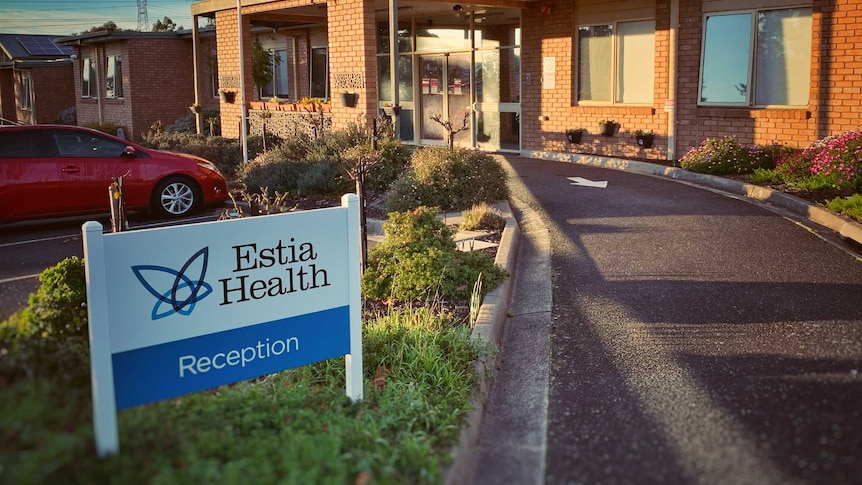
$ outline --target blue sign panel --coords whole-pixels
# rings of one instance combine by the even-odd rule
[[[349,305],[327,310],[161,344],[113,354],[113,364],[116,404],[118,410],[178,396],[321,361],[350,353],[349,318]]]

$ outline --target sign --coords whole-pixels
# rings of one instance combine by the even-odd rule
[[[346,394],[356,401],[362,398],[359,202],[353,193],[342,197],[342,207],[103,235],[102,225],[88,221],[83,227],[86,269],[96,445],[100,455],[119,451],[116,416],[118,410],[227,384],[344,355],[348,356]]]
[[[598,188],[607,188],[608,181],[594,181],[580,177],[567,177],[567,179],[571,181],[570,185],[577,186],[591,187]]]
[[[543,73],[542,74],[542,89],[556,89],[556,64],[555,57],[544,57],[542,60]]]

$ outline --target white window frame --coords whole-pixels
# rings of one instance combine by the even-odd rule
[[[20,89],[19,94],[19,101],[20,109],[26,111],[31,111],[33,107],[32,100],[33,102],[32,91],[32,79],[30,71],[20,70],[22,71],[17,71]]]
[[[698,106],[757,108],[775,107],[780,108],[797,108],[806,107],[810,102],[810,85],[811,81],[810,66],[813,60],[809,49],[809,71],[807,75],[809,90],[809,96],[804,104],[765,104],[757,102],[756,95],[758,76],[758,70],[757,61],[758,15],[764,12],[774,12],[788,10],[808,9],[810,18],[813,24],[813,10],[811,5],[797,5],[793,6],[787,6],[715,12],[704,13],[702,21],[702,35],[700,65],[698,81]],[[735,15],[750,15],[749,48],[747,63],[747,75],[745,91],[745,101],[741,102],[727,101],[709,101],[704,99],[704,87],[705,83],[704,74],[706,63],[708,24],[708,18]],[[808,32],[810,40],[812,32]]]
[[[91,98],[96,97],[97,89],[97,85],[96,87],[98,73],[97,64],[94,57],[82,57],[81,62],[81,75],[82,87],[81,98]],[[86,78],[86,93],[84,90],[84,84]]]
[[[655,75],[654,65],[656,57],[653,57],[653,67],[650,71],[652,75],[652,88],[649,101],[627,102],[621,100],[620,85],[620,78],[623,66],[620,65],[620,51],[621,47],[620,36],[620,24],[629,24],[643,22],[653,22],[653,43],[655,47],[655,18],[636,18],[607,22],[600,22],[581,24],[577,26],[574,40],[576,57],[573,71],[574,87],[573,99],[577,105],[597,105],[606,106],[610,105],[629,106],[650,106],[654,103]],[[580,99],[581,49],[579,32],[581,28],[598,27],[600,26],[611,26],[611,67],[607,81],[610,86],[610,99],[606,100]]]
[[[122,64],[122,59],[121,55],[107,55],[105,59],[106,61],[105,96],[109,99],[120,99],[124,97],[123,89]],[[108,80],[112,78],[113,80],[113,91],[109,90],[109,84]]]

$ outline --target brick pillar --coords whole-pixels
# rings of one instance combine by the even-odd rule
[[[235,99],[232,104],[220,100],[220,108],[222,135],[226,137],[238,138],[241,132],[240,125],[242,113],[242,107],[240,89],[239,47],[236,9],[216,12],[216,37],[219,72],[219,88],[232,89],[235,93]],[[243,20],[243,53],[246,91],[245,96],[247,101],[251,101],[254,89],[252,77],[251,46],[252,42],[249,19],[244,15]]]
[[[333,129],[341,128],[350,123],[370,123],[377,115],[377,80],[376,29],[373,0],[331,0],[327,2],[329,68]],[[358,93],[356,108],[346,107],[341,102],[340,93],[347,91]]]

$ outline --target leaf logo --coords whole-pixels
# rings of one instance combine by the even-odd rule
[[[152,320],[156,320],[167,317],[176,313],[187,316],[191,314],[197,302],[201,301],[213,291],[212,287],[204,281],[208,263],[208,247],[204,247],[193,255],[183,266],[179,271],[167,267],[152,265],[136,265],[131,268],[138,280],[157,301],[153,308],[151,316]],[[197,275],[195,279],[190,278],[188,274]]]

